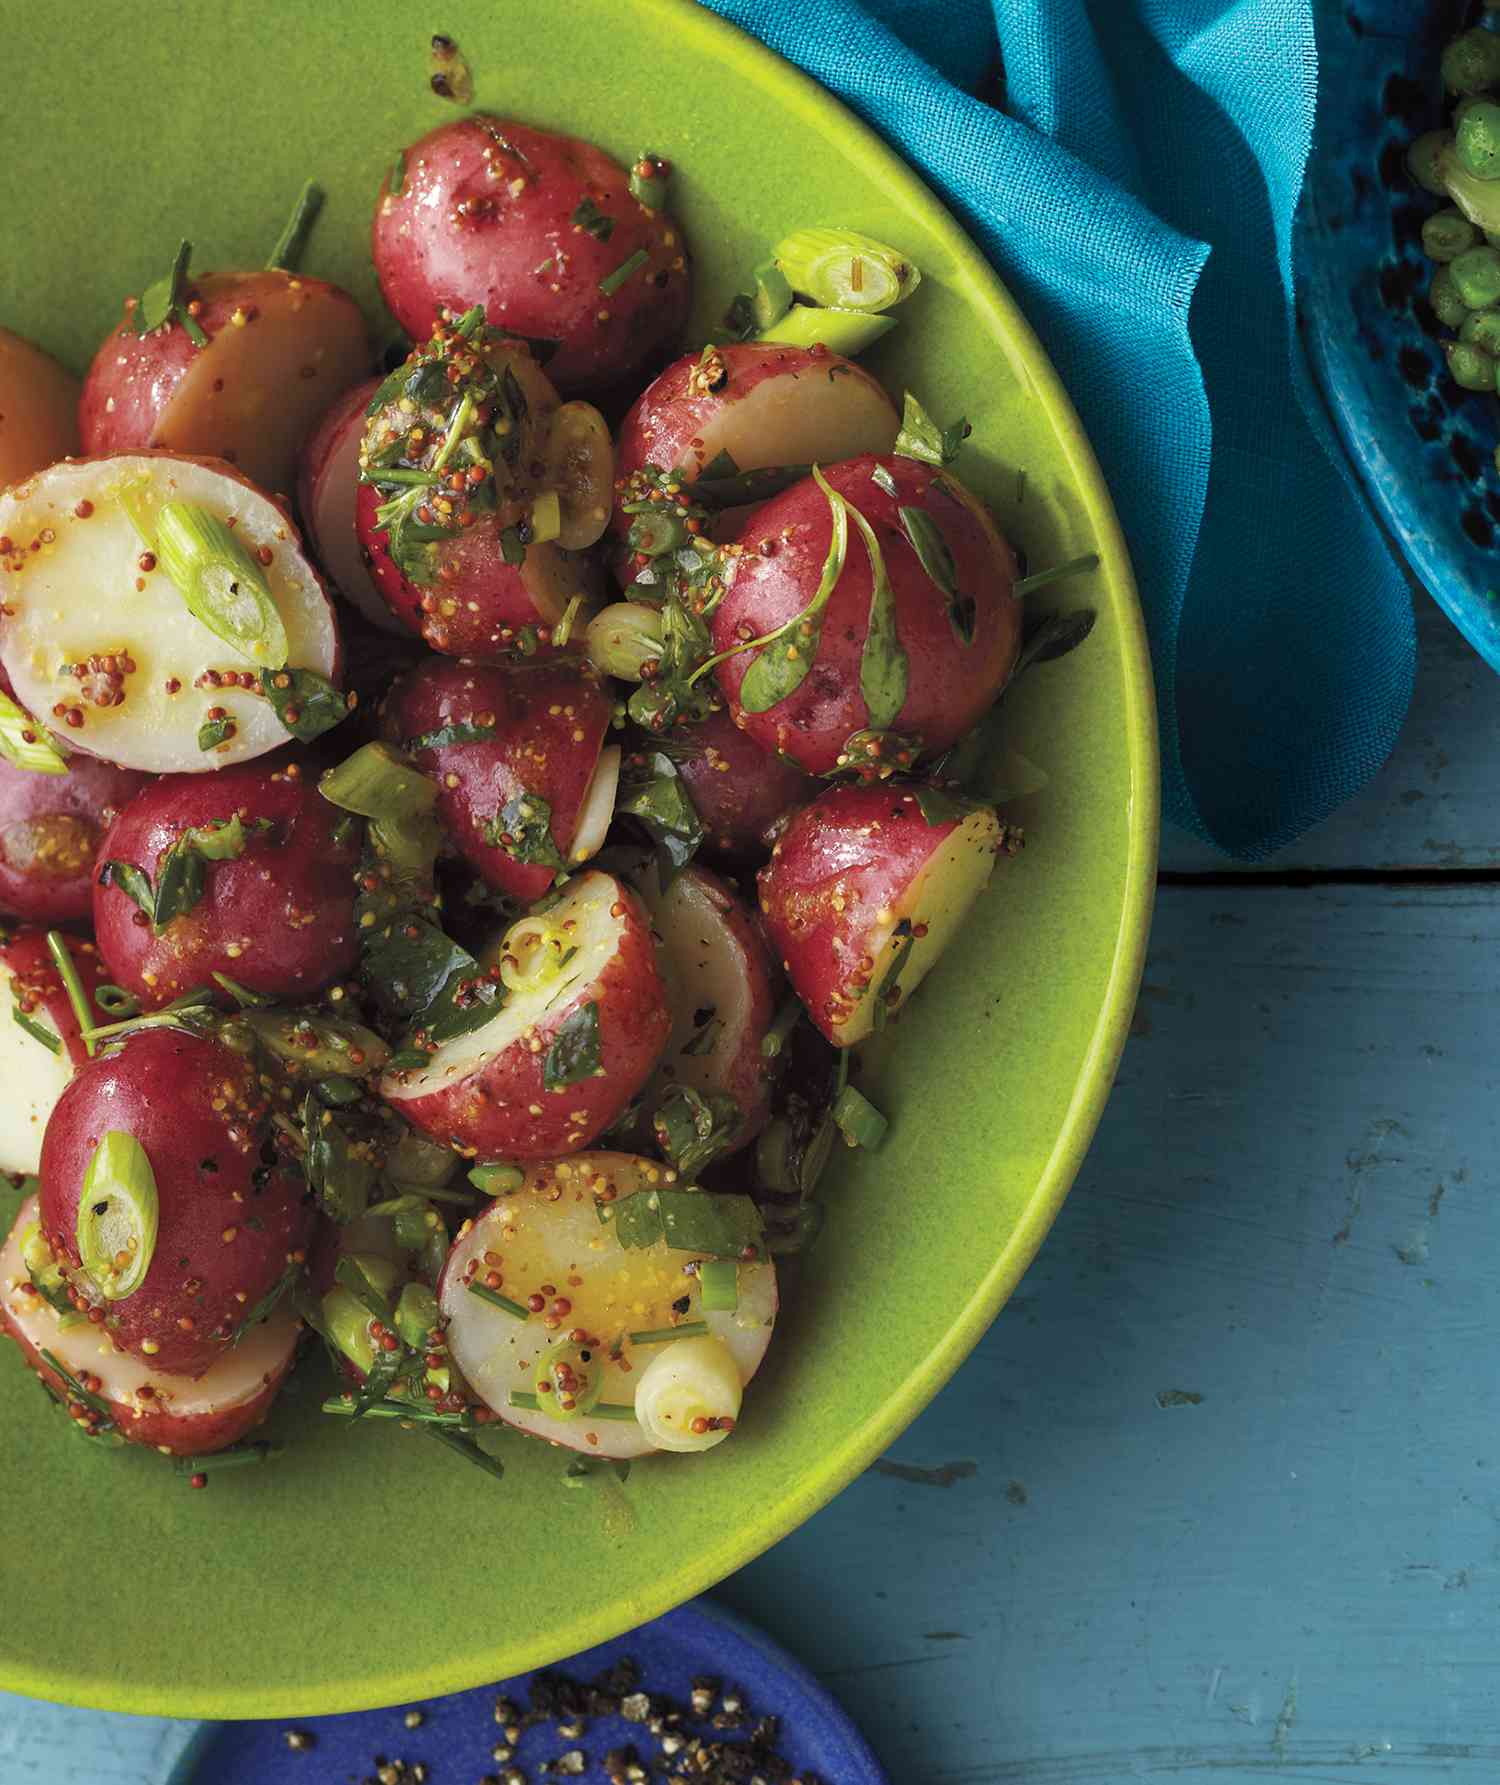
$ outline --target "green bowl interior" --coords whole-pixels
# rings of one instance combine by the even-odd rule
[[[870,364],[896,389],[909,383],[938,417],[967,413],[975,428],[962,468],[1036,567],[1096,548],[1103,566],[1056,601],[1099,606],[1100,622],[1083,650],[1026,678],[1006,703],[1011,738],[1051,779],[1016,811],[1029,835],[908,1015],[872,1048],[867,1084],[894,1124],[880,1155],[840,1158],[828,1189],[829,1227],[788,1296],[781,1332],[734,1441],[701,1460],[639,1464],[626,1483],[562,1488],[565,1454],[515,1438],[502,1446],[509,1474],[499,1485],[410,1432],[321,1421],[322,1366],[307,1365],[272,1421],[290,1448],[272,1470],[231,1471],[194,1494],[150,1455],[94,1454],[44,1409],[14,1357],[0,1368],[0,1400],[17,1436],[0,1471],[11,1531],[0,1687],[101,1706],[182,1715],[277,1715],[345,1710],[462,1687],[548,1661],[617,1633],[704,1589],[794,1527],[869,1463],[946,1379],[1012,1288],[1050,1223],[1093,1131],[1128,1022],[1148,920],[1157,826],[1154,718],[1144,638],[1123,545],[1088,445],[1034,337],[972,246],[901,162],[816,86],[707,13],[671,0],[447,0],[440,17],[340,0],[304,7],[224,0],[208,16],[171,0],[125,13],[111,0],[74,0],[66,9],[14,8],[8,21],[7,131],[26,167],[13,186],[4,321],[82,369],[123,299],[163,273],[180,232],[201,268],[261,263],[303,178],[317,177],[329,194],[306,264],[355,292],[383,337],[389,332],[366,253],[371,198],[396,149],[451,113],[428,89],[427,31],[454,35],[473,64],[476,104],[596,138],[620,157],[649,146],[677,163],[676,200],[697,257],[700,325],[714,317],[768,243],[793,223],[842,222],[898,243],[922,266],[925,283]]]

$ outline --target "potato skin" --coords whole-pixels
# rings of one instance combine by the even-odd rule
[[[1019,649],[1023,611],[1010,592],[1017,572],[1014,554],[981,506],[950,474],[905,457],[865,455],[826,470],[827,483],[862,513],[877,535],[892,586],[899,639],[908,659],[908,692],[892,730],[919,740],[922,753],[939,753],[972,728],[1003,688]],[[873,576],[862,536],[851,522],[845,568],[823,613],[820,645],[812,668],[796,691],[764,713],[745,712],[738,697],[754,654],[740,651],[714,671],[736,723],[766,750],[781,751],[813,775],[834,772],[848,740],[870,724],[860,689],[860,658],[867,634]],[[726,650],[744,638],[766,635],[804,611],[817,590],[833,532],[829,502],[810,477],[752,510],[737,537],[745,552],[712,624],[715,650]],[[954,559],[958,589],[976,603],[973,640],[964,646],[950,623],[947,600],[926,572],[904,531],[898,509],[921,508],[938,523]],[[898,492],[893,497],[871,479],[879,467]]]
[[[353,874],[360,856],[357,834],[335,841],[339,812],[317,793],[315,771],[296,759],[279,758],[205,775],[164,775],[140,793],[118,816],[99,846],[98,868],[113,859],[134,864],[156,883],[159,859],[187,830],[240,814],[248,830],[245,852],[236,859],[206,864],[206,886],[199,903],[156,936],[128,894],[96,878],[92,894],[96,936],[112,978],[152,1010],[223,973],[261,995],[301,1001],[354,966],[358,953]],[[251,829],[259,819],[271,822],[268,830]]]
[[[502,666],[431,657],[396,684],[386,700],[386,731],[402,747],[423,735],[482,716],[494,719],[493,734],[484,741],[417,750],[412,759],[438,782],[437,816],[452,844],[488,884],[527,904],[541,897],[551,886],[556,869],[521,861],[485,838],[483,829],[516,793],[532,793],[550,804],[552,837],[565,858],[577,829],[577,821],[610,724],[612,703],[594,674],[572,663]]]
[[[201,304],[195,319],[210,341],[198,348],[177,319],[139,335],[126,317],[102,343],[86,376],[78,407],[79,433],[87,455],[163,446],[182,454],[225,458],[266,492],[290,492],[294,486],[296,450],[305,427],[266,427],[260,406],[268,395],[292,404],[309,427],[334,396],[368,371],[368,345],[362,317],[351,296],[328,282],[280,270],[209,273],[188,278],[187,295]],[[308,336],[307,368],[292,391],[250,388],[243,368],[231,379],[218,379],[217,341],[239,350],[265,315],[296,316]],[[196,402],[168,416],[174,400],[190,391]]]
[[[121,809],[151,782],[152,776],[80,754],[70,757],[68,775],[40,775],[0,761],[0,910],[23,919],[52,924],[75,923],[89,919],[93,896],[92,871],[100,840]]]
[[[75,377],[34,344],[0,327],[0,390],[4,390],[4,403],[0,413],[0,489],[17,482],[61,458],[78,451],[77,406],[80,385]]]
[[[650,1076],[670,1032],[672,1022],[648,920],[635,893],[616,882],[615,897],[622,910],[623,924],[617,949],[585,996],[598,1004],[601,1073],[552,1092],[544,1087],[544,1065],[554,1034],[579,1000],[574,998],[467,1078],[422,1095],[392,1103],[405,1119],[437,1142],[475,1150],[480,1158],[555,1159],[587,1147],[615,1121]]]
[[[480,114],[441,126],[407,148],[400,195],[383,183],[372,223],[372,256],[384,296],[399,324],[415,339],[424,339],[445,306],[456,314],[483,303],[489,324],[530,339],[558,343],[545,368],[560,390],[571,394],[624,380],[678,333],[686,319],[691,290],[685,242],[677,222],[665,211],[652,211],[630,196],[627,173],[600,149],[583,140]],[[573,221],[574,213],[586,198],[612,223],[605,241]],[[639,250],[648,257],[618,290],[603,294],[598,287]]]
[[[789,761],[769,752],[736,725],[727,711],[720,710],[698,724],[679,728],[673,737],[674,761],[706,831],[704,850],[710,857],[733,864],[762,861],[772,845],[781,819],[816,796],[822,785]]]
[[[45,928],[27,926],[0,941],[0,963],[12,974],[17,1005],[28,1015],[35,1009],[56,1031],[74,1068],[81,1068],[89,1057],[68,992],[48,947]],[[68,949],[96,1021],[104,1020],[92,1002],[95,988],[106,979],[97,947],[92,941],[69,937]]]
[[[246,1314],[265,1296],[309,1242],[314,1210],[300,1168],[274,1151],[268,1101],[248,1060],[215,1040],[171,1028],[139,1030],[86,1064],[65,1090],[48,1125],[41,1160],[41,1218],[44,1233],[62,1269],[88,1295],[75,1233],[84,1174],[105,1132],[120,1129],[135,1136],[153,1167],[160,1207],[158,1240],[140,1288],[120,1301],[102,1302],[105,1328],[118,1346],[173,1374],[200,1377],[228,1345]]]

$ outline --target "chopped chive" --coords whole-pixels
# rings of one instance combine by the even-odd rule
[[[761,1042],[761,1051],[764,1058],[772,1059],[779,1056],[786,1042],[802,1017],[804,1007],[798,999],[791,997],[784,1002]]]
[[[397,1050],[391,1054],[387,1064],[392,1071],[407,1071],[420,1069],[428,1064],[429,1056],[419,1049],[410,1048]]]
[[[1013,598],[1020,599],[1072,573],[1096,569],[1099,564],[1098,553],[1088,553],[1015,581],[1011,591]]]
[[[473,1422],[470,1414],[441,1411],[424,1402],[405,1403],[386,1399],[372,1402],[364,1408],[362,1417],[379,1419],[404,1420],[414,1424],[438,1425],[463,1430],[472,1429]],[[353,1417],[356,1403],[352,1395],[338,1395],[325,1400],[320,1408],[325,1414]]]
[[[105,982],[95,986],[94,1001],[98,1009],[108,1016],[122,1018],[139,1014],[140,1008],[139,1001],[125,989],[111,982]]]
[[[46,1364],[63,1382],[71,1397],[87,1408],[111,1418],[114,1411],[109,1402],[87,1391],[77,1379],[51,1351],[40,1347],[39,1354]]]
[[[659,210],[664,206],[667,194],[669,170],[659,157],[649,152],[643,152],[634,159],[629,179],[629,189],[633,197],[650,210]]]
[[[268,270],[293,270],[299,262],[308,237],[323,204],[323,191],[310,179],[304,185],[292,213],[282,231],[267,263]]]
[[[284,1446],[264,1441],[252,1441],[222,1451],[201,1456],[180,1456],[174,1459],[174,1469],[178,1474],[190,1475],[264,1463],[273,1460],[283,1454]]]
[[[43,1044],[54,1054],[59,1054],[63,1048],[60,1037],[34,1020],[15,1006],[12,1011],[14,1021],[35,1039]]]
[[[504,1465],[479,1447],[476,1441],[460,1432],[430,1422],[426,1428],[429,1435],[469,1461],[497,1478],[504,1477]]]
[[[467,1291],[471,1294],[517,1319],[524,1320],[529,1319],[529,1311],[523,1305],[475,1280],[467,1284]]]
[[[424,487],[436,486],[440,479],[433,472],[399,467],[378,467],[373,470],[360,470],[358,478],[359,482],[375,486],[398,485]]]
[[[477,1190],[490,1195],[498,1195],[520,1189],[525,1181],[524,1171],[516,1165],[505,1163],[496,1163],[475,1167],[467,1174],[469,1181]]]
[[[879,1147],[889,1129],[889,1123],[879,1110],[854,1087],[846,1084],[833,1105],[832,1114],[835,1123],[851,1145],[873,1150]]]
[[[634,1421],[636,1416],[633,1405],[599,1402],[588,1411],[587,1418],[620,1421]],[[539,1398],[535,1393],[513,1390],[508,1395],[508,1403],[513,1409],[542,1412]]]
[[[649,258],[647,249],[641,248],[636,250],[612,272],[598,282],[598,289],[604,296],[613,296]]]
[[[392,166],[388,182],[388,193],[392,196],[400,196],[404,190],[406,169],[406,157],[404,149],[398,153]]]
[[[508,1403],[512,1408],[531,1411],[540,1411],[539,1397],[533,1392],[511,1390],[508,1396]]]
[[[74,1015],[84,1039],[87,1055],[92,1059],[96,1049],[88,1034],[94,1016],[66,940],[59,931],[53,930],[46,934],[46,945],[65,987]]]
[[[179,304],[176,308],[175,313],[183,329],[194,346],[201,348],[208,345],[209,337],[185,305]]]
[[[707,1321],[698,1320],[682,1322],[679,1326],[630,1332],[628,1338],[632,1344],[647,1345],[668,1342],[677,1338],[702,1336],[708,1334],[710,1330]]]

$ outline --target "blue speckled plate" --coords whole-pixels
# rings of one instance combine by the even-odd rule
[[[1438,62],[1443,41],[1466,22],[1465,0],[1317,0],[1321,86],[1318,135],[1298,225],[1297,252],[1306,340],[1341,437],[1378,515],[1422,584],[1491,666],[1500,669],[1500,484],[1492,458],[1500,431],[1500,399],[1461,391],[1449,380],[1424,294],[1434,268],[1420,250],[1420,224],[1439,203],[1412,183],[1404,170],[1405,148],[1414,136],[1443,122]]]
[[[339,1785],[373,1776],[380,1761],[422,1762],[434,1781],[470,1781],[505,1773],[492,1757],[502,1733],[494,1718],[495,1699],[502,1694],[523,1706],[528,1702],[531,1674],[492,1686],[379,1711],[304,1719],[208,1725],[184,1755],[168,1785]],[[798,1771],[829,1785],[889,1785],[885,1773],[848,1717],[814,1676],[755,1629],[702,1600],[673,1611],[648,1626],[558,1665],[556,1671],[579,1680],[592,1680],[627,1656],[638,1664],[644,1689],[686,1703],[694,1678],[711,1677],[739,1690],[752,1717],[774,1715],[782,1721],[778,1750]],[[609,1751],[633,1744],[644,1763],[659,1758],[658,1743],[640,1726],[615,1717],[587,1725],[577,1739],[561,1740],[551,1725],[524,1732],[513,1761],[529,1779],[542,1777],[542,1765],[570,1748],[582,1749],[591,1763],[586,1778],[603,1778],[600,1762]],[[312,1737],[312,1747],[292,1753],[285,1740],[289,1726]],[[415,1709],[421,1719],[409,1729],[405,1717]]]

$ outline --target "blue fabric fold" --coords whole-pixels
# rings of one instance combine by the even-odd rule
[[[1312,143],[1318,71],[1310,0],[849,0],[708,0],[708,4],[817,78],[883,134],[951,205],[1022,305],[1068,385],[1105,470],[1130,544],[1150,635],[1160,714],[1166,814],[1231,855],[1255,860],[1281,847],[1357,791],[1389,754],[1407,709],[1416,665],[1408,585],[1358,498],[1304,363],[1296,331],[1292,224]]]

